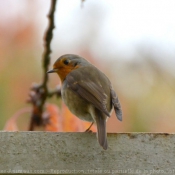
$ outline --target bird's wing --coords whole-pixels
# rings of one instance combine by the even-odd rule
[[[92,104],[98,109],[104,113],[108,116],[110,116],[109,112],[108,111],[106,106],[107,104],[107,96],[104,91],[101,85],[96,82],[96,83],[87,78],[84,80],[79,79],[78,81],[78,76],[74,76],[69,74],[66,78],[68,85],[71,89],[74,92],[78,95],[82,97],[82,98],[86,100],[90,103]]]
[[[110,88],[111,92],[112,104],[113,104],[116,115],[119,120],[122,121],[122,111],[121,107],[120,102],[117,95],[113,89],[111,84]]]

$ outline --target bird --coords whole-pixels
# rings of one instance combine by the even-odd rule
[[[110,116],[113,109],[114,108],[115,113],[119,121],[122,121],[122,111],[120,102],[118,97],[114,90],[110,81],[106,75],[95,66],[81,56],[73,54],[66,54],[61,56],[57,59],[53,65],[53,69],[46,72],[49,73],[57,73],[60,79],[62,84],[61,89],[61,93],[62,99],[71,112],[80,119],[87,121],[92,123],[86,131],[90,131],[91,126],[95,123],[97,127],[97,138],[99,143],[105,151],[108,147],[107,139],[106,122]]]

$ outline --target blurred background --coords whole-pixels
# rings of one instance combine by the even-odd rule
[[[63,54],[69,53],[78,54],[92,62],[108,76],[112,83],[120,99],[123,111],[123,122],[119,122],[113,113],[112,117],[108,120],[107,127],[108,132],[175,132],[175,45],[175,0],[155,0],[134,0],[130,1],[126,0],[86,0],[82,2],[81,0],[59,0],[56,7],[54,36],[51,45],[52,49],[50,69],[55,60]],[[46,0],[0,0],[0,129],[3,130],[8,120],[21,113],[21,110],[26,111],[19,119],[19,126],[20,130],[27,130],[29,123],[31,105],[26,103],[31,85],[35,82],[40,83],[43,77],[42,64],[42,55],[44,50],[43,43],[44,34],[48,25],[47,15],[50,8],[50,1]],[[65,107],[55,97],[47,101],[60,107],[57,109],[63,112],[64,120],[72,120],[70,115],[61,109]],[[49,77],[49,87],[52,88],[61,83],[56,74]],[[67,127],[64,131],[72,131],[71,127]],[[78,131],[84,131],[80,127]]]

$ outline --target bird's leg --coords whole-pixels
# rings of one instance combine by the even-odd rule
[[[94,123],[93,121],[90,126],[84,131],[87,132],[92,132],[90,129]]]

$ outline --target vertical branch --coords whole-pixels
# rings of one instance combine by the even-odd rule
[[[48,95],[48,89],[47,85],[48,79],[47,71],[50,63],[50,58],[51,48],[50,46],[53,35],[53,29],[55,28],[54,23],[54,14],[57,0],[51,0],[51,5],[50,10],[48,16],[49,24],[45,34],[44,43],[44,47],[43,60],[43,80],[41,84],[33,86],[31,91],[29,95],[30,97],[30,98],[29,102],[32,103],[33,107],[33,108],[30,125],[29,128],[30,131],[34,130],[34,126],[38,126],[43,125],[42,116],[44,106],[46,99]]]
[[[42,112],[42,110],[43,106],[47,97],[48,89],[47,87],[48,77],[47,71],[50,63],[50,59],[51,47],[50,48],[51,41],[53,37],[53,29],[55,28],[54,21],[54,14],[57,0],[51,0],[51,4],[50,11],[48,15],[49,25],[45,35],[44,41],[45,41],[44,45],[45,49],[43,55],[43,80],[42,87],[45,93],[43,94],[43,98],[41,99],[41,103],[39,107]]]
[[[48,67],[50,63],[50,56],[51,50],[50,45],[53,35],[53,29],[55,28],[54,21],[54,14],[57,0],[56,2],[56,0],[52,0],[51,2],[51,6],[50,11],[48,15],[49,25],[45,35],[44,42],[45,40],[44,46],[45,48],[43,56],[43,69],[44,73],[43,71],[44,76],[43,81],[43,86],[47,88],[46,83],[47,85],[48,78],[48,74],[46,73],[48,69]]]

